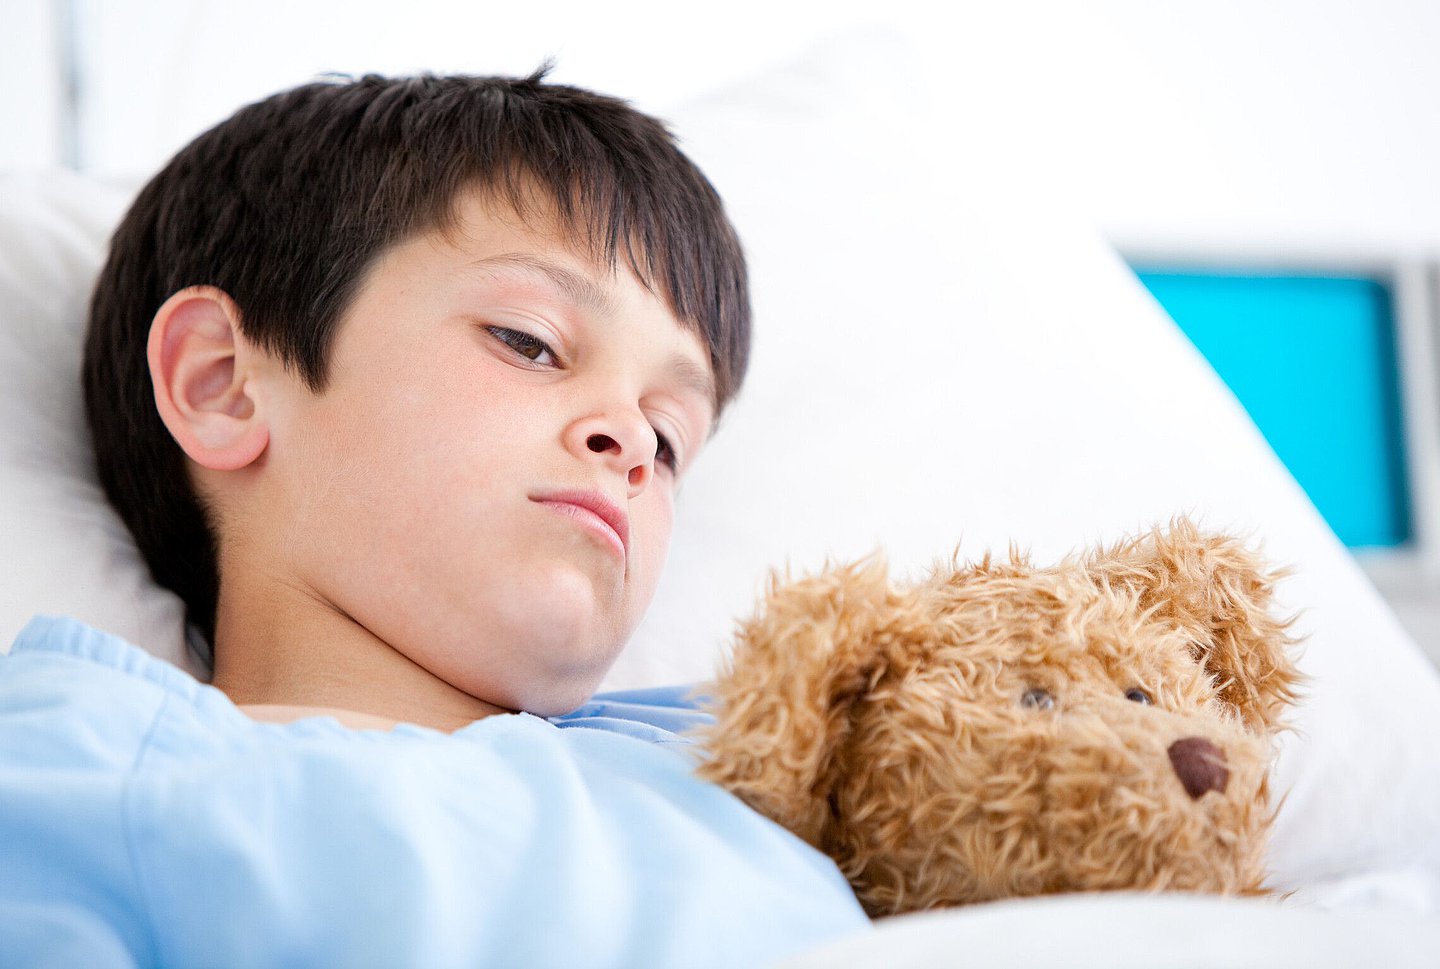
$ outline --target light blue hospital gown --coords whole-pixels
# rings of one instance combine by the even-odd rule
[[[490,716],[449,735],[407,724],[390,731],[347,729],[328,716],[279,725],[253,722],[223,694],[115,637],[66,618],[38,617],[0,660],[0,967],[219,966],[756,967],[869,925],[831,861],[715,786],[694,780],[686,742],[672,733],[700,716],[676,703],[679,693],[600,700],[553,722],[525,714]]]

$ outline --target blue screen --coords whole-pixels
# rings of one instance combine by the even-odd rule
[[[1391,297],[1386,287],[1374,279],[1311,276],[1176,272],[1139,269],[1137,275],[1240,399],[1264,435],[1342,541],[1351,547],[1394,546],[1407,541],[1411,530]]]

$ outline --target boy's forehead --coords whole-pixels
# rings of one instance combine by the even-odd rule
[[[527,275],[549,284],[578,305],[602,315],[613,315],[617,309],[612,293],[621,276],[628,276],[660,302],[682,330],[693,328],[679,319],[663,294],[625,258],[606,259],[601,247],[593,243],[579,214],[572,220],[563,219],[557,205],[536,187],[524,193],[521,203],[496,189],[471,187],[461,189],[451,203],[449,216],[434,232],[441,243],[470,257],[473,266],[498,274]],[[631,247],[645,255],[634,242]]]

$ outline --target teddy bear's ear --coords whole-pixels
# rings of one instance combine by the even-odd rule
[[[829,798],[835,775],[834,755],[850,731],[853,708],[879,677],[884,660],[880,646],[887,615],[893,614],[900,593],[891,586],[884,560],[876,556],[851,565],[830,567],[818,575],[787,582],[772,574],[769,590],[756,616],[742,624],[726,668],[716,682],[710,706],[717,716],[714,725],[702,731],[701,742],[708,758],[696,772],[703,778],[723,785],[762,813],[818,846],[830,814]]]
[[[1216,680],[1222,700],[1232,706],[1252,729],[1267,731],[1277,727],[1286,706],[1295,701],[1301,676],[1291,654],[1296,641],[1286,633],[1296,617],[1279,620],[1271,613],[1274,584],[1289,571],[1268,568],[1261,558],[1231,536],[1203,533],[1183,515],[1173,520],[1167,530],[1156,528],[1144,536],[1095,553],[1088,564],[1098,581],[1113,588],[1128,587],[1139,593],[1142,607],[1174,622],[1190,635],[1197,655]]]

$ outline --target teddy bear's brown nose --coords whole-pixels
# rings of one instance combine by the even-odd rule
[[[1229,773],[1223,751],[1209,740],[1199,737],[1187,737],[1174,742],[1167,750],[1173,768],[1191,799],[1197,799],[1210,790],[1223,792],[1228,782]]]

